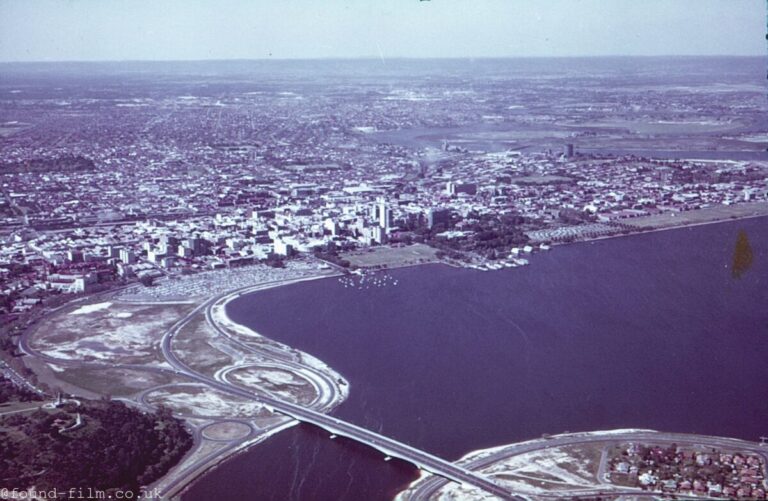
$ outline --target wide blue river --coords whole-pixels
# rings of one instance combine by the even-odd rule
[[[538,437],[544,433],[637,427],[755,439],[768,433],[768,217],[563,246],[534,256],[530,267],[487,272],[432,265],[392,271],[399,285],[360,290],[345,287],[334,278],[258,292],[229,304],[230,317],[272,338],[315,355],[343,374],[351,383],[351,396],[333,414],[452,460],[471,450]],[[329,440],[327,433],[304,424],[275,436],[209,473],[184,496],[184,501],[219,499],[296,500],[387,500],[418,475],[414,467],[399,461],[384,462],[382,454],[344,439]],[[738,230],[747,232],[754,256],[752,267],[735,279],[731,270]]]

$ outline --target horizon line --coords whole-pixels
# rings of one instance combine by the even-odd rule
[[[588,59],[611,58],[749,58],[768,57],[768,54],[603,54],[599,55],[520,55],[498,56],[398,56],[382,57],[378,55],[358,56],[290,57],[258,57],[224,58],[138,59],[62,59],[58,60],[42,59],[20,60],[0,60],[0,64],[60,64],[69,63],[88,64],[111,63],[163,63],[186,62],[229,62],[302,61],[357,61],[380,60],[383,64],[388,60],[488,60],[515,59]]]

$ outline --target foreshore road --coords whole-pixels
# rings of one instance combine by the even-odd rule
[[[735,439],[633,430],[620,433],[571,434],[509,445],[486,456],[458,464],[440,458],[418,449],[307,407],[291,403],[232,383],[223,378],[218,379],[198,372],[182,361],[173,350],[173,337],[197,315],[203,313],[218,335],[241,348],[264,356],[289,367],[303,367],[291,353],[269,345],[258,346],[242,341],[217,323],[210,310],[221,301],[236,295],[272,286],[300,282],[311,277],[271,281],[216,295],[198,305],[164,333],[160,345],[162,355],[170,367],[165,367],[58,359],[37,352],[29,343],[30,330],[23,333],[19,341],[20,350],[45,362],[69,367],[126,368],[175,374],[213,389],[261,403],[268,409],[293,419],[284,426],[289,426],[298,421],[309,423],[334,433],[368,445],[387,455],[405,460],[435,475],[415,484],[413,499],[429,499],[450,480],[480,489],[501,499],[525,499],[492,478],[477,471],[494,463],[519,454],[552,447],[609,441],[614,442],[634,441],[661,444],[674,442],[683,445],[701,445],[742,450],[760,454],[768,463],[768,448],[755,443]],[[630,489],[614,490],[608,485],[597,485],[591,488],[535,495],[539,497],[572,498],[576,496],[630,494],[634,496],[658,496],[658,493]],[[164,495],[176,490],[221,455],[220,451],[195,461],[193,468],[186,468],[181,476],[175,477],[164,488]],[[253,429],[250,435],[226,448],[223,452],[228,453],[264,436]],[[327,390],[335,391],[335,384],[329,384]],[[329,377],[315,370],[320,377]]]
[[[523,499],[514,495],[490,479],[420,450],[352,424],[313,410],[265,395],[253,392],[226,382],[220,381],[195,371],[178,358],[172,348],[173,336],[203,308],[208,308],[222,298],[234,294],[230,292],[213,298],[193,310],[166,332],[161,342],[162,353],[167,362],[179,373],[220,391],[260,402],[271,410],[288,416],[300,421],[313,424],[333,433],[347,437],[375,448],[386,454],[405,460],[421,468],[454,481],[477,487],[502,499]]]
[[[289,284],[313,278],[322,278],[335,275],[330,273],[319,277],[315,276],[277,280],[249,286],[215,295],[196,307],[188,314],[174,324],[163,336],[161,343],[163,352],[167,360],[172,337],[197,314],[205,310],[206,318],[220,336],[224,336],[239,347],[254,353],[260,353],[266,358],[286,366],[287,370],[300,367],[305,374],[310,373],[314,379],[326,379],[322,387],[326,393],[336,389],[335,381],[329,381],[327,375],[312,367],[300,365],[289,352],[282,351],[276,348],[267,350],[240,341],[219,327],[210,315],[210,308],[219,301],[230,296],[272,286]],[[128,369],[167,374],[197,382],[201,382],[210,387],[217,387],[231,393],[234,386],[224,382],[220,384],[187,368],[183,369],[169,361],[167,367],[151,365],[117,363],[106,361],[98,361],[70,360],[53,357],[40,352],[32,346],[31,341],[35,330],[30,325],[19,338],[19,351],[42,362],[64,367],[93,369],[97,370],[120,369]],[[254,430],[246,437],[197,461],[190,467],[186,467],[182,475],[172,478],[164,487],[165,493],[177,491],[216,461],[240,448],[264,438],[264,432],[271,434],[276,431],[295,424],[296,420],[292,420],[271,430]],[[56,314],[62,309],[89,298],[112,294],[114,290],[92,296],[79,298],[48,312],[45,317]],[[130,404],[136,405],[146,410],[152,407],[142,400],[120,399]],[[29,385],[27,381],[13,371],[8,375],[22,384]],[[332,394],[319,403],[326,405],[337,400],[338,395]],[[259,400],[251,393],[241,387],[239,395]],[[196,433],[196,441],[200,442],[200,436]]]
[[[472,470],[478,470],[518,455],[546,448],[604,442],[620,443],[625,442],[637,442],[662,445],[674,443],[678,445],[716,447],[726,450],[736,450],[748,452],[762,456],[768,465],[768,446],[762,446],[757,443],[737,439],[676,433],[666,433],[649,430],[638,430],[619,433],[601,433],[557,435],[550,438],[512,444],[488,455],[461,464],[466,468]],[[554,493],[536,494],[537,497],[546,497],[571,499],[575,496],[615,495],[622,494],[637,496],[657,496],[661,493],[629,489],[613,490],[607,484],[590,489],[576,489]],[[438,476],[419,481],[410,498],[419,500],[436,499],[438,490],[446,485],[446,481]],[[708,497],[698,498],[688,496],[684,499],[711,499]],[[601,462],[600,471],[605,471]]]
[[[316,400],[305,406],[320,410],[329,409],[342,399],[337,388],[339,382],[334,380],[331,375],[310,365],[299,362],[297,357],[289,347],[274,346],[262,342],[257,345],[242,341],[238,336],[233,335],[221,326],[213,317],[212,310],[233,296],[242,294],[242,290],[218,296],[218,300],[211,302],[205,309],[206,320],[209,326],[222,337],[226,338],[229,343],[248,353],[256,354],[268,359],[273,359],[268,363],[275,363],[282,368],[294,371],[298,374],[303,374],[317,390],[318,394]],[[247,291],[260,290],[262,286],[256,288],[250,287]],[[235,365],[231,370],[238,369]],[[216,378],[222,380],[222,376]]]

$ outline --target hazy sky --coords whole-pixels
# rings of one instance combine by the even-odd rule
[[[0,61],[67,60],[285,58],[352,57],[486,57],[525,56],[711,54],[765,55],[766,0],[307,0],[0,0]]]

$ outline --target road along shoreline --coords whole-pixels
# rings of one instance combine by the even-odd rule
[[[344,401],[348,397],[350,385],[342,375],[320,360],[310,354],[300,351],[271,339],[242,324],[235,322],[227,313],[227,304],[242,297],[256,292],[319,279],[337,277],[338,274],[321,273],[303,277],[272,281],[232,290],[213,297],[205,303],[204,313],[209,324],[215,329],[217,334],[240,346],[259,344],[259,349],[266,357],[273,358],[290,370],[309,380],[318,392],[318,400],[312,405],[322,412],[329,412]],[[242,442],[211,456],[193,468],[171,472],[157,483],[164,484],[164,495],[171,499],[181,499],[183,495],[208,473],[281,431],[295,426],[299,422],[286,417],[283,422],[268,428]],[[228,369],[230,371],[239,368],[235,366]]]

